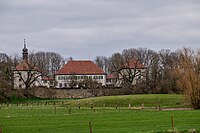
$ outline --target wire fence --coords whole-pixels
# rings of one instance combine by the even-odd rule
[[[41,133],[45,132],[52,133],[58,132],[59,133],[93,133],[108,132],[112,133],[117,132],[121,133],[134,132],[145,132],[150,131],[150,132],[170,129],[175,130],[176,124],[174,120],[174,115],[168,115],[168,119],[164,118],[161,118],[148,116],[147,118],[144,117],[136,111],[135,114],[131,113],[135,110],[150,110],[155,110],[159,111],[158,107],[145,108],[143,104],[141,107],[132,107],[129,105],[126,107],[121,107],[117,106],[113,107],[105,107],[107,106],[99,107],[94,107],[94,104],[90,107],[79,107],[81,106],[74,107],[66,105],[64,102],[38,102],[32,103],[24,102],[26,103],[6,104],[0,104],[0,133],[29,133],[27,132]],[[191,124],[196,128],[200,125],[200,120],[196,122],[196,118],[187,118],[187,121],[195,121]],[[181,126],[184,129],[188,127],[187,122],[186,124],[182,123]],[[137,116],[137,112],[138,113],[141,117]],[[131,118],[125,118],[129,116]]]

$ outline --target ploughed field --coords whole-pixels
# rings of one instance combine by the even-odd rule
[[[178,110],[181,109],[188,109],[189,107],[182,95],[159,95],[139,95],[117,96],[102,97],[83,99],[53,99],[16,99],[12,101],[12,104],[0,104],[0,126],[3,132],[4,133],[89,133],[90,129],[94,133],[112,133],[155,132],[167,131],[173,128],[172,125],[174,125],[174,130],[182,131],[186,131],[189,129],[193,129],[200,130],[200,110]],[[162,110],[155,110],[156,106],[160,106]],[[173,124],[172,123],[172,118],[174,119]]]

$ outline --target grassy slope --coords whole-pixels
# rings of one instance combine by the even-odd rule
[[[92,98],[82,99],[70,101],[67,103],[72,106],[88,106],[88,108],[92,104],[97,107],[101,107],[105,105],[105,106],[110,107],[115,107],[116,105],[122,107],[128,107],[129,104],[131,104],[131,106],[141,106],[142,103],[144,103],[144,106],[147,107],[154,107],[157,105],[155,104],[160,104],[161,106],[168,107],[186,107],[189,105],[186,105],[184,101],[184,97],[182,95],[170,94],[150,94],[146,95],[133,95],[115,96],[109,96]]]

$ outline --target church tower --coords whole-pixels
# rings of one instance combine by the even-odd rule
[[[28,49],[26,47],[26,40],[24,38],[24,48],[22,49],[23,53],[22,51],[23,59],[24,61],[28,61]]]

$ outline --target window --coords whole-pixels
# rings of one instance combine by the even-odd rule
[[[77,80],[77,76],[73,76],[73,79],[76,80]]]
[[[22,85],[20,83],[19,88],[22,88]]]
[[[21,78],[19,78],[19,81],[21,81]]]
[[[141,73],[141,70],[138,70],[138,73]]]
[[[64,83],[64,86],[67,87],[67,83]]]
[[[99,76],[98,79],[103,79],[103,76]]]
[[[103,76],[94,76],[94,79],[103,79]]]
[[[59,83],[59,88],[62,88],[62,83]]]

